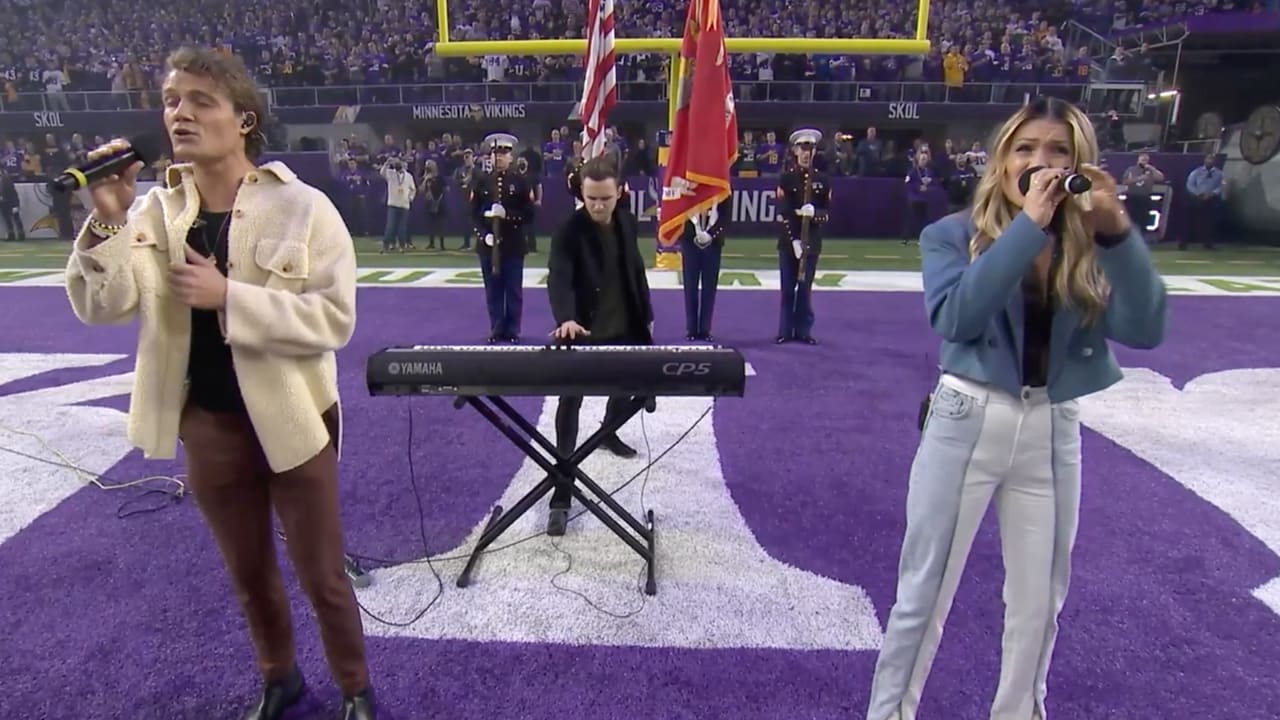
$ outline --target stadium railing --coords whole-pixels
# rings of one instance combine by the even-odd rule
[[[1022,104],[1025,95],[1049,94],[1079,103],[1095,92],[1088,85],[1069,83],[966,83],[960,87],[948,87],[942,83],[897,81],[883,82],[844,81],[802,82],[734,80],[735,98],[738,102],[946,102]],[[269,106],[284,107],[360,105],[408,105],[454,103],[551,102],[560,103],[577,99],[581,93],[581,82],[503,83],[463,83],[356,85],[304,87],[274,87],[263,90]],[[159,91],[65,91],[59,95],[41,92],[19,93],[12,99],[0,98],[0,112],[67,111],[99,111],[160,109]],[[620,84],[621,101],[666,101],[667,82],[633,81]],[[1124,83],[1124,88],[1142,97],[1143,83]],[[1116,90],[1120,84],[1109,84],[1108,89]]]

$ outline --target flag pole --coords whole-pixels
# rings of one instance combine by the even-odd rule
[[[668,75],[668,133],[675,131],[680,85],[684,69],[681,54],[677,52],[671,54]],[[656,248],[654,269],[678,271],[682,269],[682,257],[677,244],[673,249],[664,248],[657,233],[661,223],[661,202],[659,201],[658,213],[654,227]],[[659,155],[661,160],[659,170],[665,178],[665,167],[669,154],[659,149]]]

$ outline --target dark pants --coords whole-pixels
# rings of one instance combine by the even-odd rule
[[[188,403],[181,416],[180,435],[186,456],[187,482],[221,552],[235,594],[248,625],[261,673],[266,682],[282,680],[296,663],[291,613],[275,552],[272,510],[279,517],[294,570],[315,612],[330,671],[345,695],[353,695],[368,688],[369,678],[361,618],[353,590],[344,570],[344,551],[339,509],[337,454],[332,440],[315,458],[285,473],[271,472],[248,416],[243,413],[214,413]],[[331,439],[337,437],[337,406],[324,413]]]
[[[818,253],[811,252],[805,257],[806,277],[803,283],[799,281],[799,263],[789,245],[785,249],[778,250],[781,287],[781,303],[778,336],[785,338],[805,338],[810,336],[815,319],[811,301],[811,289],[819,257]]]
[[[368,234],[369,216],[369,211],[367,197],[362,195],[349,196],[345,220],[353,237],[361,237]]]
[[[555,421],[556,433],[556,446],[560,453],[566,456],[570,455],[577,447],[580,411],[583,400],[582,396],[561,396],[558,402]],[[550,508],[567,508],[571,506],[572,497],[569,486],[556,486],[551,497]],[[629,399],[627,396],[611,397],[607,402],[604,422],[606,423],[618,416],[622,403]]]
[[[1214,195],[1206,199],[1190,198],[1188,205],[1189,214],[1186,233],[1179,247],[1185,247],[1190,243],[1203,243],[1208,249],[1215,246],[1217,230],[1223,204],[1222,199]]]
[[[928,224],[929,202],[924,199],[913,199],[908,201],[908,211],[904,225],[904,240],[918,240],[924,228]]]
[[[705,248],[699,248],[691,239],[681,239],[681,250],[684,300],[686,315],[686,334],[704,337],[710,334],[715,298],[717,290],[723,246],[718,244],[714,244]]]
[[[25,230],[20,215],[20,210],[17,206],[12,208],[0,208],[0,223],[6,226],[8,241],[26,241]]]
[[[427,239],[427,248],[434,248],[437,238],[439,239],[441,250],[445,249],[445,241],[444,230],[445,218],[444,213],[436,210],[428,209],[425,213],[425,232]]]
[[[556,435],[556,447],[563,455],[568,456],[578,447],[579,417],[583,398],[579,396],[561,396],[558,402],[555,421]],[[620,337],[602,338],[588,337],[586,342],[595,345],[621,345],[625,346],[645,344],[639,338],[639,333],[631,332]],[[618,417],[622,410],[622,406],[630,396],[613,396],[608,399],[602,425]],[[553,492],[550,504],[551,508],[567,508],[571,505],[572,496],[567,486],[557,486]]]
[[[537,243],[535,223],[538,207],[530,205],[526,213],[526,217],[522,229],[524,233],[529,252],[537,252]]]
[[[493,272],[494,268],[491,255],[487,253],[479,256],[490,323],[490,336],[499,339],[518,339],[521,329],[523,298],[522,280],[525,256],[516,253],[506,254],[500,253],[499,272],[495,277]]]

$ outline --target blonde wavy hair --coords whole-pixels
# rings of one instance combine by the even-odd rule
[[[1073,168],[1085,164],[1096,165],[1100,153],[1095,133],[1088,117],[1071,104],[1058,98],[1041,97],[1024,106],[999,128],[990,144],[991,154],[986,170],[975,191],[971,217],[977,230],[969,245],[971,260],[986,251],[1021,209],[1004,192],[1005,168],[1017,131],[1027,122],[1039,119],[1057,120],[1065,124],[1070,132]],[[1060,261],[1050,282],[1056,295],[1066,305],[1081,313],[1086,324],[1095,323],[1105,310],[1110,287],[1098,264],[1093,229],[1086,225],[1085,213],[1088,209],[1087,195],[1069,197],[1060,205],[1062,250]]]

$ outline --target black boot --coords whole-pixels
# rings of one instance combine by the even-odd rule
[[[280,720],[288,709],[299,701],[305,689],[305,681],[299,669],[295,666],[288,675],[276,682],[267,683],[264,687],[262,696],[258,704],[243,716],[243,720]]]
[[[376,706],[372,689],[368,688],[357,695],[344,697],[341,720],[376,720]]]
[[[601,447],[618,456],[624,458],[630,458],[634,457],[638,454],[636,450],[625,443],[615,434],[605,439],[601,444]]]

